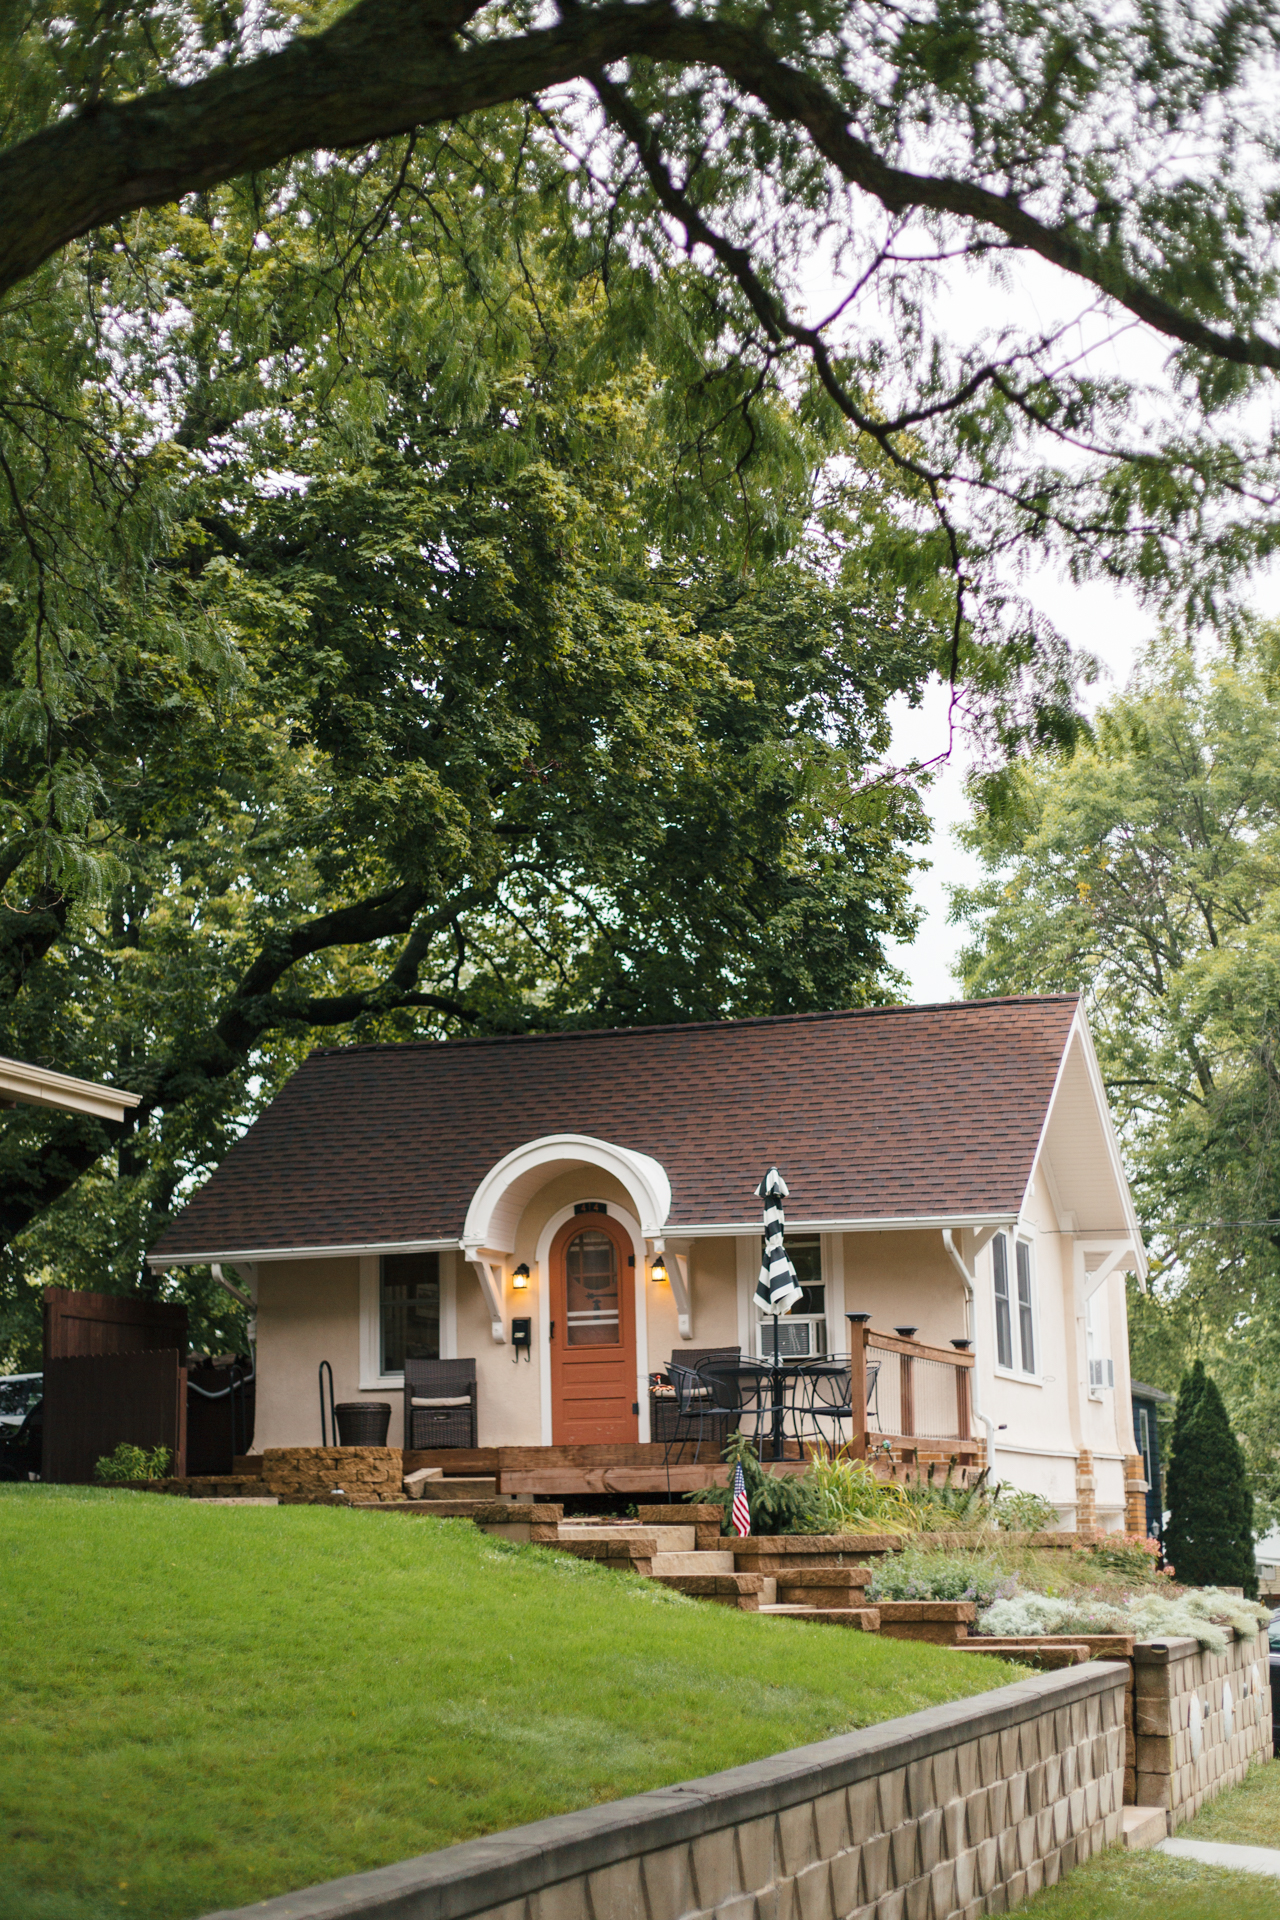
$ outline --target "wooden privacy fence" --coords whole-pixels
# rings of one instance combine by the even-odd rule
[[[962,1452],[973,1448],[970,1378],[975,1356],[892,1335],[876,1333],[864,1326],[852,1328],[851,1353],[852,1392],[851,1396],[854,1449],[860,1456],[885,1443],[911,1451],[917,1442]]]
[[[171,1472],[186,1473],[186,1371],[176,1347],[120,1353],[76,1356],[47,1362],[44,1381],[44,1480],[63,1483],[91,1482],[96,1461],[124,1441],[149,1450],[162,1445],[172,1454]]]
[[[44,1414],[42,1478],[51,1482],[82,1483],[92,1480],[95,1462],[123,1441],[143,1448],[167,1447],[172,1457],[171,1472],[186,1474],[186,1308],[142,1299],[48,1287],[44,1294]]]

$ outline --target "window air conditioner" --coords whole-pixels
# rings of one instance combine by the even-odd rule
[[[1106,1389],[1114,1389],[1114,1365],[1112,1359],[1089,1360],[1089,1384],[1091,1391]]]

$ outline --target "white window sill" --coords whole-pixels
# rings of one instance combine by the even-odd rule
[[[1004,1380],[1031,1387],[1042,1388],[1044,1384],[1044,1377],[1037,1374],[1029,1374],[1006,1368],[997,1365],[993,1370],[995,1377]]]
[[[358,1389],[359,1392],[396,1391],[402,1392],[404,1388],[404,1377],[402,1373],[378,1378],[370,1380],[361,1379]]]

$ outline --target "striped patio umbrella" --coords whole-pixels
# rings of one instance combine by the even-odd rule
[[[785,1225],[782,1201],[790,1191],[776,1166],[770,1168],[755,1191],[756,1196],[764,1200],[764,1231],[763,1258],[754,1299],[760,1311],[775,1316],[775,1360],[777,1343],[776,1317],[789,1312],[803,1297],[794,1268],[786,1252],[784,1239]]]

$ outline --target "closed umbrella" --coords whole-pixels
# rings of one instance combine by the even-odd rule
[[[788,1312],[804,1297],[796,1273],[785,1249],[785,1223],[782,1202],[790,1191],[776,1166],[771,1166],[754,1193],[764,1201],[764,1232],[763,1257],[754,1300],[760,1310],[774,1317],[774,1362],[778,1361],[778,1316]]]

